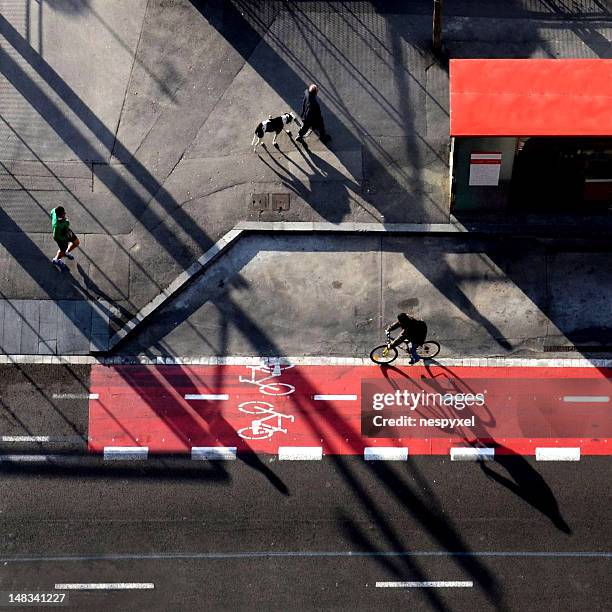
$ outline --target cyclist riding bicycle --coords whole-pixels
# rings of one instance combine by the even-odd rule
[[[411,364],[417,363],[420,359],[416,351],[418,347],[424,343],[427,337],[427,326],[425,322],[415,318],[405,313],[400,313],[397,317],[398,321],[385,327],[385,332],[389,338],[391,331],[401,328],[402,332],[396,339],[389,343],[389,348],[395,348],[403,342],[407,342],[409,346],[409,350],[411,357]]]

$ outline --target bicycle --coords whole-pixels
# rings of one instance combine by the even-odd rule
[[[389,333],[386,333],[387,343],[376,347],[370,352],[370,357],[372,361],[378,365],[383,364],[389,364],[395,361],[399,354],[398,348],[390,346],[394,339]],[[430,359],[438,355],[441,348],[439,342],[432,340],[427,340],[416,348],[416,354],[423,359]],[[408,341],[399,345],[405,352],[409,352],[409,346]]]
[[[251,366],[245,366],[251,370],[251,378],[239,376],[239,382],[253,384],[259,387],[260,392],[266,395],[289,395],[295,391],[295,387],[291,384],[280,382],[265,382],[280,376],[282,372],[293,367],[293,365],[281,366],[277,364],[270,367],[269,365]],[[268,375],[258,380],[255,377],[256,370]]]
[[[238,430],[237,434],[244,439],[253,440],[261,440],[271,438],[273,434],[278,432],[287,434],[287,430],[283,425],[283,419],[287,419],[291,423],[295,421],[295,416],[276,412],[272,404],[262,401],[249,401],[241,403],[238,407],[238,410],[247,414],[260,415],[266,415],[258,419],[254,419],[250,426]]]

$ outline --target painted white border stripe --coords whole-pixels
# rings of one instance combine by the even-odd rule
[[[192,460],[235,460],[237,455],[237,447],[192,447],[191,452],[191,456]]]
[[[86,399],[95,400],[99,399],[99,393],[53,393],[52,398],[55,399]]]
[[[148,458],[148,447],[116,447],[104,446],[104,460],[143,460]]]
[[[493,460],[495,455],[495,449],[487,447],[452,447],[450,450],[451,461],[474,460]]]
[[[353,401],[357,400],[357,395],[349,394],[332,394],[328,395],[322,394],[317,394],[313,396],[314,400],[321,401]]]
[[[323,451],[322,447],[295,447],[279,446],[278,451],[278,460],[322,460]]]
[[[592,359],[565,356],[552,358],[520,358],[498,357],[476,358],[472,357],[456,358],[436,358],[436,362],[443,366],[452,367],[498,367],[523,368],[527,367],[556,368],[612,368],[612,358]],[[103,357],[60,355],[10,355],[0,354],[0,364],[48,364],[103,365],[107,366],[120,365],[157,365],[157,358],[139,355],[127,355],[119,357]],[[261,356],[230,356],[224,357],[200,355],[185,357],[168,356],[160,357],[165,365],[261,365]],[[279,356],[279,365],[336,365],[378,367],[367,357],[307,356]],[[400,357],[395,363],[408,365],[409,357]]]
[[[388,460],[393,461],[406,461],[408,458],[408,447],[365,447],[363,455],[366,461]]]
[[[536,447],[536,461],[580,461],[580,447]]]
[[[610,396],[564,396],[563,399],[564,402],[573,403],[606,403],[610,401]]]
[[[380,582],[376,581],[376,588],[473,588],[473,581],[432,581],[410,582]]]
[[[184,397],[187,400],[229,400],[229,394],[185,394]]]
[[[58,583],[53,586],[57,590],[117,590],[140,589],[154,589],[154,583]]]

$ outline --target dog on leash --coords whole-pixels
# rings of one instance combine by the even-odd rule
[[[255,130],[253,139],[251,144],[254,146],[254,152],[260,142],[264,137],[265,133],[274,133],[272,145],[276,146],[276,141],[277,137],[281,132],[285,126],[295,121],[297,121],[293,114],[288,112],[274,118],[270,115],[268,119],[259,123]],[[291,134],[291,130],[286,129],[287,134]]]

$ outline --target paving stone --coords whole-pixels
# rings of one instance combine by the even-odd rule
[[[39,302],[35,300],[28,300],[22,302],[23,321],[21,334],[20,351],[21,354],[37,354],[39,342]]]
[[[5,302],[5,309],[3,325],[3,351],[8,354],[17,354],[20,352],[21,338],[21,331],[23,322],[20,310],[21,300],[10,300]]]

